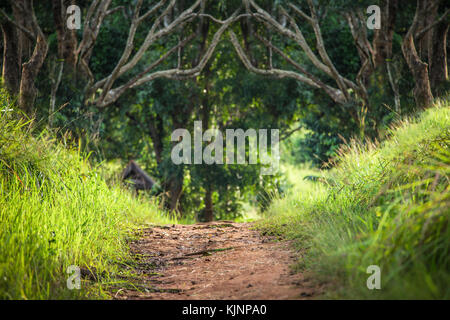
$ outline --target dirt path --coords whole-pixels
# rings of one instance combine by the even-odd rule
[[[144,230],[142,238],[130,244],[134,254],[140,258],[136,270],[144,282],[139,291],[122,289],[114,293],[115,299],[308,299],[316,295],[318,290],[301,274],[291,272],[290,266],[296,261],[288,247],[289,243],[285,241],[274,241],[268,237],[263,237],[257,231],[251,230],[251,223],[234,223],[221,221],[207,224],[181,225],[149,228]]]

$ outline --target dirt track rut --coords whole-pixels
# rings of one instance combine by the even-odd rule
[[[251,223],[222,222],[188,225],[172,225],[144,229],[140,239],[130,244],[132,252],[139,258],[135,269],[144,284],[136,288],[139,290],[127,289],[118,290],[112,294],[117,299],[311,299],[319,292],[303,274],[292,272],[291,265],[295,263],[295,258],[289,247],[289,241],[276,241],[272,238],[263,236],[257,231],[251,229]]]

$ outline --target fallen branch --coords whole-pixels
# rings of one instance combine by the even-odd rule
[[[199,255],[209,255],[214,252],[218,252],[230,250],[235,249],[234,247],[227,247],[229,248],[224,248],[212,249],[204,250],[196,252],[186,254],[182,256],[172,258],[172,259],[169,260],[178,260],[187,259],[192,256]]]

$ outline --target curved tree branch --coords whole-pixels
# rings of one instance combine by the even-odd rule
[[[131,89],[158,78],[182,79],[197,76],[203,69],[211,57],[216,47],[220,41],[222,35],[231,23],[243,16],[238,16],[239,9],[232,16],[223,22],[223,23],[213,36],[211,42],[196,66],[188,69],[181,69],[180,66],[176,68],[165,70],[161,70],[150,73],[150,72],[168,58],[172,54],[192,40],[197,35],[193,34],[186,38],[173,47],[158,59],[147,67],[144,71],[138,74],[125,84],[113,89],[109,88],[106,92],[102,92],[100,98],[95,99],[94,102],[98,107],[105,107],[116,101],[126,90]],[[183,18],[179,20],[181,25],[187,17],[192,18],[200,16],[192,13],[193,9],[191,6],[191,10],[186,10]],[[172,29],[175,27],[174,22],[164,29],[170,28]],[[98,87],[104,88],[102,85]]]

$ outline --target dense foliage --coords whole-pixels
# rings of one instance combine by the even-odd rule
[[[104,287],[95,285],[89,287],[83,286],[83,290],[68,290],[65,284],[67,277],[66,270],[71,265],[76,265],[82,268],[95,270],[104,276],[100,282],[124,281],[116,278],[119,264],[125,263],[129,258],[126,241],[131,235],[130,231],[137,225],[145,223],[171,223],[155,201],[150,199],[139,199],[118,185],[111,186],[106,183],[100,167],[95,168],[89,164],[88,156],[71,146],[69,137],[57,143],[50,132],[43,132],[33,138],[33,123],[21,120],[15,111],[0,113],[0,219],[1,225],[0,242],[0,299],[33,299],[66,298],[101,297]],[[0,108],[4,110],[12,107],[3,91],[0,96]]]
[[[449,212],[450,124],[449,102],[446,100],[438,103],[415,119],[405,120],[390,128],[388,139],[382,143],[362,143],[356,140],[341,149],[335,161],[338,165],[329,172],[315,173],[323,177],[320,182],[310,182],[302,179],[312,171],[302,171],[294,167],[288,167],[287,171],[295,186],[287,197],[275,200],[267,212],[269,218],[258,225],[264,232],[294,239],[299,251],[298,268],[313,271],[318,278],[330,284],[328,296],[352,298],[427,299],[448,299],[450,295],[448,286],[450,261],[449,232]],[[373,264],[382,269],[381,290],[368,290],[366,286],[367,268]]]
[[[379,264],[386,270],[382,297],[401,297],[406,291],[411,297],[448,298],[448,219],[449,105],[448,52],[449,9],[445,0],[357,0],[171,0],[79,0],[81,27],[72,31],[67,26],[69,0],[36,1],[28,0],[5,0],[0,5],[1,48],[0,123],[0,298],[42,298],[65,297],[60,273],[72,263],[106,273],[105,282],[116,282],[117,265],[127,259],[126,236],[137,225],[178,221],[186,223],[223,219],[248,220],[247,210],[271,217],[259,225],[267,232],[297,239],[307,267],[342,287],[342,296],[363,297],[371,294],[358,289],[367,264]],[[173,130],[185,128],[193,135],[196,120],[206,129],[279,129],[282,170],[272,175],[261,175],[262,161],[252,165],[222,164],[174,164],[171,158]],[[120,173],[132,159],[158,182],[158,195],[126,189]],[[378,29],[368,28],[368,5],[380,6],[381,24]],[[246,161],[252,156],[249,142],[245,146]],[[93,297],[101,294],[102,286],[92,289]],[[86,291],[74,295],[84,298]]]
[[[58,22],[58,2],[64,7],[65,1],[38,2],[33,9],[39,26],[48,43],[48,52],[35,82],[38,92],[32,113],[37,119],[40,130],[47,126],[56,127],[61,138],[68,130],[75,140],[81,141],[83,151],[92,152],[91,159],[97,161],[121,159],[123,166],[130,159],[136,160],[160,182],[166,196],[167,209],[178,211],[180,215],[202,218],[197,209],[203,210],[205,203],[199,199],[214,199],[216,218],[240,216],[239,201],[252,201],[265,188],[276,183],[276,177],[260,179],[257,167],[205,166],[186,167],[173,165],[170,159],[171,142],[170,135],[174,130],[181,127],[192,130],[194,121],[201,120],[204,128],[278,128],[285,139],[297,127],[302,127],[301,133],[289,138],[291,158],[296,163],[324,164],[334,155],[339,145],[354,136],[364,139],[382,137],[386,126],[395,118],[413,113],[416,109],[413,97],[414,82],[402,53],[402,41],[414,15],[415,5],[407,4],[400,13],[392,9],[396,23],[392,28],[392,52],[385,58],[387,66],[381,65],[372,70],[366,79],[357,79],[362,71],[360,50],[346,21],[352,10],[363,10],[369,5],[368,1],[320,1],[314,4],[327,54],[342,77],[364,82],[365,97],[355,93],[354,88],[343,90],[356,95],[345,103],[337,103],[321,89],[293,79],[280,79],[252,73],[244,67],[225,32],[210,59],[204,66],[201,73],[194,77],[159,78],[127,90],[116,100],[105,107],[99,107],[94,103],[102,97],[102,88],[92,93],[89,87],[111,76],[118,61],[122,59],[132,25],[134,10],[141,5],[141,13],[155,5],[150,2],[113,0],[109,6],[117,9],[102,20],[90,52],[75,59],[87,61],[90,74],[88,78],[84,66],[73,67],[63,52],[70,35]],[[258,19],[241,18],[228,28],[243,39],[246,54],[257,68],[275,68],[295,71],[294,67],[283,56],[271,51],[258,40],[263,35],[269,37],[274,46],[281,49],[299,64],[304,66],[306,75],[320,79],[327,86],[333,86],[333,78],[323,77],[324,73],[304,50],[299,50],[299,43],[274,32]],[[182,38],[197,34],[195,38],[175,54],[171,54],[155,67],[156,71],[169,69],[176,65],[188,69],[199,61],[221,25],[205,17],[197,19],[152,42],[151,49],[146,50],[135,66],[117,79],[118,85],[123,85],[142,74],[149,63],[161,57]],[[134,48],[129,54],[137,56],[148,37],[149,29],[167,27],[166,18],[171,19],[180,11],[198,2],[185,1],[175,4],[175,10],[166,17],[151,16],[139,23],[134,35]],[[223,21],[244,7],[240,1],[205,1],[202,11]],[[283,23],[286,16],[283,10],[291,5],[289,1],[259,1],[258,6]],[[311,50],[320,51],[316,28],[308,23],[300,23],[302,35]],[[75,31],[75,41],[82,39],[79,51],[86,40],[86,21],[82,21],[82,28]],[[77,4],[81,7],[82,19],[89,19],[90,1],[83,1]],[[308,2],[292,2],[303,12],[312,12]],[[366,30],[368,39],[373,42],[373,51],[377,50],[374,30]],[[11,5],[4,10],[17,15]],[[421,54],[427,54],[420,43]],[[385,2],[379,2],[384,11]],[[24,60],[29,53],[22,52]],[[401,93],[398,98],[394,89]]]

